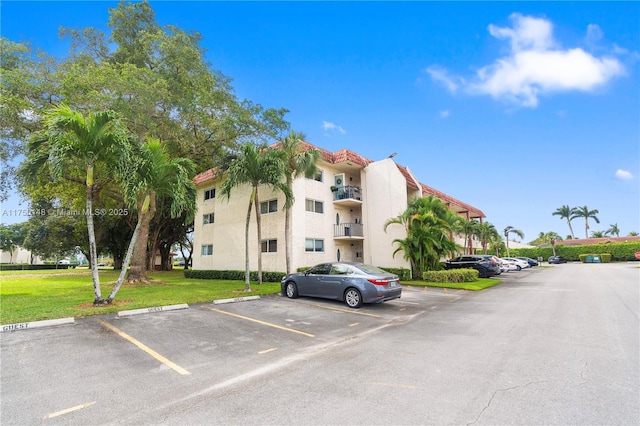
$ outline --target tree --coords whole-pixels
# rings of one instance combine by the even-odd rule
[[[614,235],[617,237],[619,237],[620,231],[618,227],[617,223],[610,225],[609,229],[606,232],[605,230],[605,235]]]
[[[480,240],[482,249],[483,249],[483,254],[487,254],[489,242],[494,238],[500,238],[500,235],[494,225],[488,222],[484,222],[479,224],[477,228],[477,235]]]
[[[305,138],[304,134],[292,131],[282,140],[277,148],[283,151],[284,155],[284,166],[285,182],[291,194],[293,194],[293,181],[299,176],[304,175],[308,178],[314,177],[317,172],[317,163],[320,157],[319,151],[315,149],[311,149],[303,150],[302,143]],[[287,273],[291,273],[291,232],[290,228],[291,220],[291,208],[295,199],[291,196],[290,203],[285,204],[285,246],[286,268]]]
[[[26,159],[23,164],[22,173],[25,178],[36,175],[45,166],[53,179],[62,179],[86,185],[85,214],[87,225],[94,294],[94,305],[105,304],[101,292],[97,264],[97,252],[93,216],[93,201],[97,194],[112,180],[118,165],[130,148],[128,134],[113,111],[104,111],[89,113],[87,117],[73,110],[68,106],[63,104],[50,110],[45,117],[45,130],[29,142],[26,153]]]
[[[255,207],[258,243],[258,283],[262,284],[262,260],[260,206],[258,188],[263,185],[283,193],[288,203],[292,196],[288,187],[283,181],[284,177],[284,153],[280,150],[269,148],[265,144],[257,145],[250,143],[244,143],[237,152],[230,153],[225,162],[220,172],[224,174],[225,179],[222,183],[220,189],[223,197],[230,198],[232,189],[246,185],[251,187],[245,226],[245,292],[250,292],[249,245],[249,229],[252,205]]]
[[[605,237],[606,233],[607,232],[599,231],[592,231],[591,233],[591,237],[594,238],[601,238]]]
[[[135,155],[133,161],[128,162],[120,172],[124,175],[122,181],[122,187],[125,198],[131,205],[136,207],[138,219],[118,280],[106,302],[111,303],[115,297],[125,277],[130,261],[132,265],[127,281],[146,281],[146,261],[147,247],[146,240],[138,237],[149,234],[149,224],[156,210],[156,196],[172,194],[171,216],[176,217],[186,211],[193,215],[195,208],[196,189],[192,179],[195,174],[194,165],[190,160],[179,158],[170,159],[161,142],[156,139],[149,139],[146,143],[140,146]]]
[[[600,212],[597,209],[591,210],[585,205],[585,206],[575,208],[575,210],[573,214],[573,218],[581,217],[585,219],[585,238],[589,238],[588,234],[589,230],[589,218],[595,219],[596,223],[600,223],[600,222],[596,215]]]
[[[640,235],[637,231],[632,231],[628,233],[628,236],[636,236]]]
[[[467,253],[471,254],[473,249],[472,246],[472,238],[477,235],[479,222],[474,220],[468,220],[461,217],[457,223],[456,230],[462,234],[464,239],[464,253],[467,254]]]
[[[24,222],[8,225],[0,224],[0,249],[4,251],[9,251],[10,255],[9,263],[13,263],[13,254],[14,250],[22,246],[23,246],[25,238],[27,234],[27,224]]]
[[[509,234],[515,234],[519,236],[520,238],[524,238],[524,234],[521,230],[517,229],[512,226],[508,226],[503,229],[503,234],[505,238],[506,246],[507,256],[510,256],[509,247]]]
[[[552,246],[553,256],[556,256],[555,244],[556,242],[557,241],[562,239],[560,235],[554,232],[547,232],[542,235],[542,238],[543,242]]]
[[[384,226],[384,231],[391,225],[402,225],[405,229],[407,236],[403,239],[396,239],[392,242],[398,245],[393,255],[402,250],[405,260],[409,261],[414,276],[421,278],[425,270],[437,270],[441,258],[452,252],[457,251],[458,247],[450,236],[454,229],[455,223],[459,220],[459,216],[449,210],[441,200],[430,195],[423,198],[419,197],[413,198],[409,203],[407,209],[398,217],[387,220]]]
[[[571,208],[567,205],[563,205],[563,206],[557,209],[552,215],[558,215],[562,219],[566,219],[568,225],[570,230],[570,234],[573,240],[574,234],[571,224],[571,220],[577,216],[575,216],[576,208]]]

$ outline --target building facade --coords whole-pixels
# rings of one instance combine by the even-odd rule
[[[406,238],[405,231],[401,226],[393,225],[384,230],[385,221],[404,213],[411,198],[434,195],[443,200],[452,210],[468,219],[483,220],[484,214],[479,210],[419,182],[409,169],[399,165],[390,158],[378,161],[372,161],[352,151],[345,149],[332,153],[304,142],[304,149],[315,148],[322,154],[318,165],[319,173],[313,178],[298,177],[293,184],[294,203],[291,217],[291,254],[292,270],[329,261],[348,261],[365,263],[381,267],[409,268],[409,263],[403,259],[402,253],[393,254],[396,248],[392,240]],[[211,169],[193,178],[197,188],[197,210],[194,228],[193,269],[245,270],[245,226],[251,188],[247,186],[233,190],[229,199],[219,195],[220,180]],[[284,194],[272,192],[268,187],[260,187],[258,193],[261,215],[262,241],[258,244],[255,215],[252,211],[249,233],[250,269],[256,271],[258,246],[262,252],[263,271],[286,271]]]

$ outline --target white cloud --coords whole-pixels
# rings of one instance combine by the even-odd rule
[[[628,171],[620,169],[618,169],[615,174],[615,176],[617,179],[624,180],[632,180],[633,178],[633,174]]]
[[[448,110],[443,110],[439,112],[440,119],[441,118],[448,118],[450,115],[450,111]]]
[[[345,134],[346,132],[342,127],[335,124],[331,122],[323,121],[322,128],[326,131],[336,131],[340,133],[341,134]]]
[[[477,95],[489,95],[495,99],[508,101],[521,106],[533,108],[537,107],[541,95],[571,91],[589,92],[605,84],[613,78],[626,73],[623,65],[614,57],[596,57],[580,48],[562,49],[553,38],[553,27],[551,22],[545,19],[512,14],[510,18],[512,22],[512,27],[499,27],[492,24],[487,28],[493,37],[510,41],[510,51],[508,56],[496,59],[494,63],[480,68],[472,79],[467,83],[464,78],[450,75],[443,67],[431,66],[426,70],[435,82],[442,83],[452,92],[461,87],[467,93]],[[603,35],[598,25],[591,24],[588,29],[588,38],[594,41]]]

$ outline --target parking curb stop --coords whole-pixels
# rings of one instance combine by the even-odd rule
[[[38,321],[21,323],[2,325],[0,327],[0,332],[14,331],[53,326],[60,325],[71,324],[75,324],[75,320],[72,316],[67,318]]]
[[[188,304],[179,304],[177,305],[173,305],[154,307],[131,310],[122,311],[118,312],[117,317],[124,317],[143,314],[168,311],[175,310],[187,309],[189,308]]]
[[[260,296],[249,296],[245,297],[241,297],[228,299],[223,299],[215,300],[211,303],[216,304],[222,304],[238,302],[256,300],[260,299]]]

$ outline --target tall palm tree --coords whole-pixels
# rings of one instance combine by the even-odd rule
[[[607,232],[599,231],[592,231],[591,234],[591,238],[601,238],[605,237],[606,233]]]
[[[113,111],[90,112],[86,117],[80,113],[72,110],[69,106],[62,104],[48,111],[44,119],[44,131],[28,144],[26,152],[26,159],[23,165],[23,174],[33,176],[46,166],[53,179],[63,178],[86,186],[86,217],[94,294],[94,305],[104,304],[105,300],[102,297],[97,266],[97,252],[93,216],[93,202],[99,191],[107,185],[115,175],[116,166],[127,157],[126,153],[130,151],[131,146],[126,128],[122,125]]]
[[[596,215],[600,212],[597,209],[591,210],[585,205],[585,206],[575,208],[575,210],[573,214],[573,218],[581,217],[585,219],[585,238],[589,238],[588,232],[589,230],[589,218],[595,219],[596,223],[600,223],[600,222]]]
[[[292,131],[281,141],[279,149],[284,153],[284,166],[285,182],[291,194],[293,194],[293,181],[299,176],[304,175],[308,178],[314,177],[318,170],[317,166],[320,156],[319,150],[314,149],[302,150],[302,143],[305,138],[305,134]],[[287,273],[291,273],[291,233],[290,229],[291,223],[291,210],[294,200],[293,195],[285,205],[285,246],[286,268]]]
[[[566,219],[567,223],[569,227],[572,239],[575,238],[573,230],[571,224],[571,220],[576,217],[575,214],[576,208],[571,208],[567,205],[563,205],[563,206],[557,209],[551,215],[558,215],[562,219]]]
[[[269,148],[265,145],[256,145],[252,143],[246,143],[240,146],[239,151],[229,156],[226,163],[221,171],[226,177],[220,187],[222,195],[228,199],[230,198],[232,189],[249,184],[251,188],[245,226],[245,292],[250,292],[249,245],[249,229],[252,204],[255,206],[258,240],[258,284],[262,283],[261,227],[258,189],[261,185],[265,185],[284,194],[286,199],[285,204],[292,198],[292,194],[287,186],[283,181],[284,177],[284,153],[280,150]]]
[[[506,226],[508,227],[504,228],[503,234],[505,238],[506,246],[507,256],[510,256],[509,247],[509,234],[513,233],[514,234],[518,235],[520,238],[524,238],[524,234],[521,230],[517,229],[512,226]]]
[[[123,264],[121,272],[115,286],[107,299],[107,303],[111,303],[115,297],[125,277],[128,266],[131,260],[131,268],[127,280],[131,282],[147,280],[146,271],[146,256],[150,222],[156,211],[156,196],[171,196],[170,215],[174,218],[179,216],[186,211],[188,219],[192,219],[195,209],[196,189],[192,179],[195,174],[195,165],[191,160],[183,158],[170,158],[163,145],[159,140],[151,138],[145,143],[138,147],[136,154],[122,171],[123,177],[122,189],[126,199],[132,205],[136,206],[138,218]]]
[[[605,230],[605,234],[614,236],[619,237],[620,231],[618,227],[617,223],[610,225],[610,227],[606,232]]]

